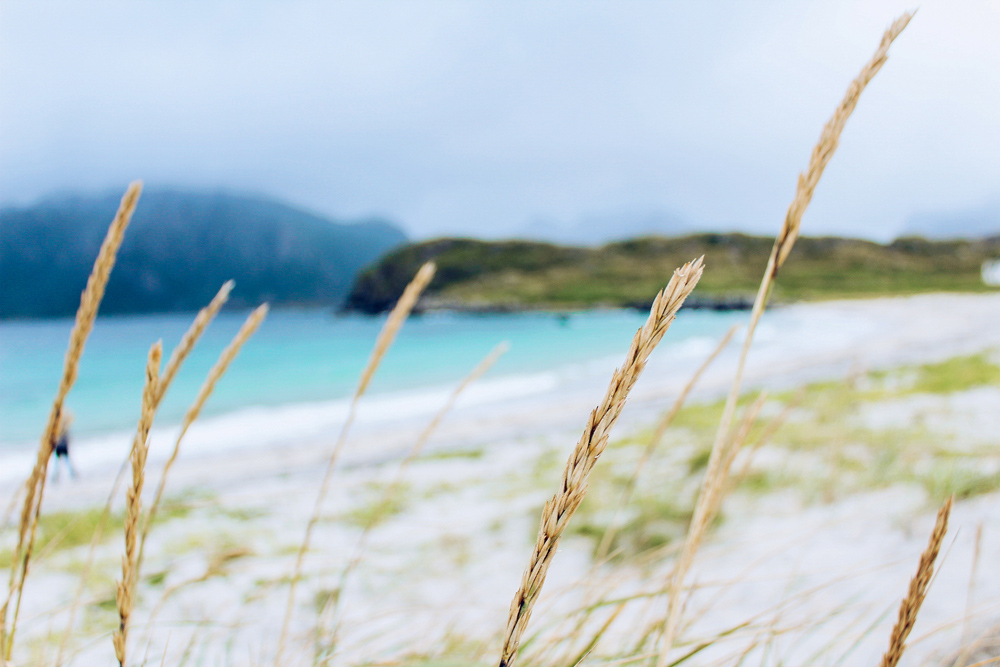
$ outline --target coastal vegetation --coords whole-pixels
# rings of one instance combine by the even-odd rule
[[[391,308],[420,264],[433,260],[439,268],[420,306],[465,310],[571,309],[594,307],[647,307],[673,269],[692,257],[705,256],[706,273],[689,301],[689,307],[749,307],[758,284],[760,268],[766,263],[773,239],[736,233],[705,233],[673,238],[646,237],[594,247],[571,247],[531,241],[488,241],[472,239],[446,238],[411,244],[395,250],[361,273],[347,298],[346,309],[374,314]],[[787,266],[774,290],[774,300],[787,301],[914,294],[925,292],[980,292],[994,289],[982,283],[982,262],[1000,257],[1000,237],[971,240],[934,241],[913,237],[882,244],[865,240],[829,237],[801,237],[793,248]]]

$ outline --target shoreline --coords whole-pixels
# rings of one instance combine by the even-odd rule
[[[467,314],[472,315],[546,313],[557,315],[609,311],[648,311],[653,299],[615,303],[600,303],[588,305],[548,303],[534,305],[522,304],[462,302],[423,296],[411,314],[417,317],[426,314]],[[767,310],[794,306],[888,299],[902,299],[925,296],[984,296],[1000,294],[1000,286],[984,286],[978,290],[947,290],[857,293],[802,299],[770,299]],[[723,312],[735,312],[750,311],[755,294],[749,291],[704,295],[696,291],[687,300],[681,310],[707,310]],[[365,319],[379,319],[389,311],[373,313],[335,303],[323,304],[280,303],[271,307],[272,312],[311,313],[326,313],[334,317],[355,317]],[[194,316],[198,310],[182,309],[126,312],[100,313],[101,320],[123,320],[149,317]],[[54,316],[17,316],[0,318],[0,324],[42,324],[74,321],[74,315]],[[227,314],[246,314],[254,309],[250,306],[225,306],[220,312]]]
[[[532,304],[515,303],[465,302],[430,295],[422,297],[413,311],[413,315],[418,316],[426,314],[453,314],[480,315],[542,313],[557,316],[567,316],[580,313],[611,311],[636,311],[647,313],[653,302],[653,298],[637,301],[628,300],[617,303],[599,303],[588,305],[548,303]],[[784,299],[772,297],[767,304],[767,311],[788,307],[846,302],[904,299],[927,296],[977,296],[1000,295],[1000,288],[984,285],[980,291],[959,290],[948,291],[876,292],[827,296],[805,299]],[[695,311],[702,310],[720,312],[748,312],[752,310],[755,294],[751,292],[737,292],[709,295],[699,294],[696,290],[686,301],[681,310]],[[381,317],[389,311],[373,313],[357,309],[341,308],[334,313],[338,316]]]
[[[522,304],[460,302],[426,296],[421,298],[414,310],[414,315],[433,314],[462,314],[475,315],[541,313],[547,313],[557,317],[568,316],[580,313],[623,310],[647,313],[652,305],[653,299],[641,301],[627,301],[616,304],[596,304],[584,306],[549,304],[528,305]],[[738,293],[715,296],[692,294],[685,302],[680,310],[707,310],[721,312],[750,311],[753,305],[754,295]],[[356,310],[342,309],[338,314],[378,317],[379,315]],[[785,306],[793,302],[779,302],[769,304],[768,309]]]
[[[756,344],[748,360],[743,393],[761,389],[780,390],[811,382],[845,377],[853,369],[877,369],[938,360],[1000,346],[1000,295],[943,295],[939,294],[869,300],[846,300],[792,305],[770,310],[761,323]],[[565,428],[583,424],[590,409],[596,404],[620,358],[606,355],[560,373],[545,371],[532,375],[489,375],[464,394],[436,433],[435,439],[464,438],[481,421],[496,438],[560,423]],[[184,444],[182,458],[253,456],[328,446],[344,419],[349,398],[326,401],[246,408],[201,419],[192,426]],[[345,461],[364,461],[366,452],[378,458],[395,449],[442,405],[453,384],[447,383],[407,391],[368,395],[361,401],[357,423],[348,442]],[[668,332],[628,402],[620,430],[651,422],[679,390],[715,345],[713,337],[673,343]],[[735,366],[741,334],[720,356],[693,391],[689,402],[708,402],[725,396]],[[99,457],[104,462],[91,469],[97,479],[107,479],[108,471],[116,470],[132,436],[131,430],[96,436],[75,449],[78,457],[89,445],[119,452]],[[176,426],[154,426],[150,454],[152,467],[172,444]],[[8,471],[17,458],[27,472],[34,457],[34,442],[22,452],[1,452]],[[10,492],[20,476],[11,473],[0,479],[0,493]],[[369,442],[364,452],[353,451],[361,440]],[[514,418],[525,426],[511,425]],[[934,310],[948,311],[932,316]]]

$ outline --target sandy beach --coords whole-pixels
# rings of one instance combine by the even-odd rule
[[[995,479],[1000,470],[1000,384],[988,381],[927,391],[924,367],[974,355],[992,369],[1000,343],[1000,295],[927,295],[915,297],[802,304],[773,309],[765,316],[749,360],[746,392],[769,391],[760,419],[766,423],[790,407],[787,427],[742,453],[734,468],[744,473],[694,566],[676,658],[702,643],[711,643],[689,660],[692,665],[736,664],[743,655],[778,655],[788,664],[876,664],[932,524],[940,491],[970,478],[955,507],[941,565],[903,662],[945,665],[957,648],[1000,623],[1000,517]],[[510,603],[531,549],[541,506],[556,488],[563,463],[613,370],[615,360],[600,360],[576,383],[523,375],[486,394],[471,387],[434,433],[423,454],[406,470],[402,490],[358,552],[359,537],[417,437],[448,393],[442,388],[409,412],[376,395],[363,403],[322,514],[297,598],[288,665],[313,664],[317,656],[331,656],[329,664],[476,664],[493,662]],[[343,414],[305,422],[291,409],[258,416],[259,425],[224,416],[195,425],[169,481],[167,515],[151,531],[131,651],[154,664],[266,665],[277,644],[294,558]],[[642,476],[636,501],[653,509],[629,514],[644,550],[595,563],[595,540],[582,528],[606,525],[622,480],[629,475],[654,423],[712,348],[712,344],[671,345],[669,332],[629,400],[579,517],[580,529],[563,541],[530,628],[526,659],[571,667],[581,636],[615,618],[588,655],[595,657],[655,651],[647,632],[662,617],[677,528],[699,478],[696,460],[709,428],[698,420],[716,409],[735,368],[738,344],[732,343],[695,388],[686,411]],[[43,549],[28,580],[20,628],[18,666],[56,657],[89,548],[87,543]],[[96,550],[93,573],[65,650],[65,665],[110,665],[114,586],[121,551],[120,498],[116,499],[114,521]],[[48,486],[44,514],[102,507],[127,446],[116,455],[88,463],[80,481]],[[167,428],[153,433],[147,491],[154,490],[173,434]],[[4,499],[14,493],[22,459],[10,456],[0,479]],[[680,510],[669,522],[654,515],[668,499]],[[341,573],[355,557],[359,563],[345,579]]]

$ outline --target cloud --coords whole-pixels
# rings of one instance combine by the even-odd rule
[[[392,217],[417,234],[507,235],[540,218],[567,226],[620,213],[682,218],[694,226],[774,231],[821,127],[892,18],[909,6],[900,1],[724,3],[434,2],[205,2],[3,3],[0,10],[0,187],[6,202],[25,202],[56,189],[104,189],[140,176],[150,183],[260,191],[336,216],[379,214]],[[991,30],[1000,17],[996,4],[940,1],[924,4],[863,99],[805,221],[807,232],[892,237],[907,219],[924,210],[963,209],[996,198],[1000,176],[1000,49]]]

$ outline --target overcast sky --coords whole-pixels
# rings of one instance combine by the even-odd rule
[[[390,2],[49,2],[4,0],[0,6],[0,204],[21,204],[59,190],[105,191],[141,177],[149,185],[262,192],[330,216],[385,215],[417,236],[448,233],[499,236],[535,227],[640,217],[676,218],[691,227],[776,232],[819,130],[893,18],[914,4],[896,0],[842,0],[835,2],[426,2],[417,0]],[[803,223],[807,234],[833,233],[891,239],[913,215],[981,209],[1000,202],[1000,1],[922,0],[918,14],[891,50],[889,61],[864,95]]]

